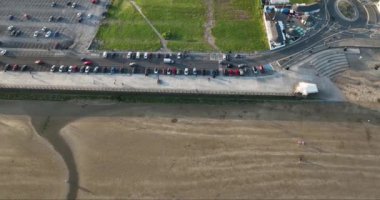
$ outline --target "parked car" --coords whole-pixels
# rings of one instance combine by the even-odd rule
[[[56,7],[57,3],[56,5],[56,2],[52,2],[51,5],[51,7]]]
[[[180,75],[181,73],[181,69],[177,69],[176,72],[177,75]]]
[[[260,66],[259,64],[258,69],[260,72],[261,73],[265,73],[265,70],[263,66],[261,64]]]
[[[239,63],[238,68],[242,68],[249,67],[245,64],[240,64]]]
[[[8,71],[9,69],[10,71],[11,65],[9,64],[5,64],[4,67],[4,72]]]
[[[207,75],[206,74],[206,70],[205,69],[201,69],[203,70],[201,71],[203,76]]]
[[[61,73],[66,72],[66,66],[65,65],[61,65],[59,68],[59,72]]]
[[[171,71],[172,71],[172,75],[176,75],[177,73],[177,69],[176,68],[172,68]]]
[[[182,53],[178,53],[177,55],[177,59],[182,59]]]
[[[145,52],[144,55],[144,59],[148,59],[148,52]]]
[[[19,69],[19,65],[15,64],[14,64],[12,68],[12,71],[17,71]]]
[[[12,25],[11,25],[7,27],[8,32],[9,31],[12,31],[16,28]]]
[[[93,62],[91,61],[87,61],[89,60],[83,62],[84,65],[89,65],[87,66],[93,65]]]
[[[158,68],[154,68],[154,74],[158,74],[159,71]]]
[[[25,71],[29,68],[28,67],[27,65],[23,65],[21,68],[21,71]]]
[[[95,66],[93,71],[94,73],[98,73],[99,71],[99,66]]]
[[[52,32],[51,31],[47,31],[45,35],[45,38],[49,38],[51,36]]]
[[[73,70],[73,66],[69,66],[68,71],[68,73],[71,73]]]
[[[85,73],[88,73],[86,74],[90,73],[91,69],[91,67],[90,66],[86,66],[85,71]]]
[[[138,64],[134,62],[133,62],[128,65],[131,67],[138,67]]]
[[[44,32],[48,31],[48,28],[44,26],[44,27],[40,30]]]
[[[256,73],[257,75],[258,71],[257,68],[254,66],[253,65],[252,69],[255,75]]]
[[[35,63],[36,64],[40,65],[44,64],[44,61],[40,60],[36,60]]]
[[[141,55],[140,51],[139,53],[138,51],[136,54],[136,59],[140,59]]]
[[[197,75],[197,70],[194,66],[193,71],[193,75]]]
[[[108,72],[108,68],[107,67],[103,67],[102,69],[102,73],[107,73]]]
[[[132,53],[133,52],[128,52],[127,55],[127,59],[131,59]]]
[[[240,76],[244,76],[244,70],[243,69],[239,69],[240,75]]]
[[[71,7],[74,8],[78,7],[77,6],[77,3],[72,3]]]
[[[186,68],[184,70],[184,75],[188,75],[189,74],[189,70],[190,69]]]
[[[150,69],[149,68],[145,68],[145,73],[144,71],[145,76],[148,76],[150,72]]]
[[[167,71],[167,75],[171,75],[171,70],[172,69],[168,68],[165,70]]]
[[[0,55],[3,56],[7,54],[7,50],[3,49],[0,49]]]
[[[79,70],[80,73],[84,73],[85,71],[85,66],[81,66]]]
[[[50,72],[56,72],[57,70],[57,66],[56,65],[52,65],[50,69]]]
[[[228,63],[226,67],[229,68],[233,68],[234,67],[233,64],[229,63],[229,65]]]
[[[39,33],[39,31],[35,31],[33,35],[33,37],[38,37]]]
[[[55,20],[54,16],[50,16],[48,21],[51,22],[53,22]]]

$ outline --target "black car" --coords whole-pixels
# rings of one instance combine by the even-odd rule
[[[65,5],[70,6],[72,5],[72,2],[68,1],[70,2],[66,2],[68,3]]]
[[[21,68],[21,71],[25,71],[29,68],[28,67],[27,65],[23,65]]]
[[[206,73],[207,73],[205,69],[202,69],[201,73],[203,74],[201,75],[206,75]]]
[[[11,65],[9,64],[5,64],[4,67],[4,72],[8,71],[9,69],[10,71]]]
[[[14,16],[13,15],[9,15],[8,18],[9,20],[13,20],[14,18]]]
[[[227,76],[229,75],[229,73],[227,69],[224,69],[224,75]]]
[[[107,67],[103,67],[102,69],[102,73],[107,73],[108,70]]]
[[[150,72],[150,69],[149,68],[145,68],[145,76],[148,76]]]
[[[229,64],[231,63],[227,64],[227,66],[225,67],[229,68],[233,68],[234,67],[233,64]]]
[[[79,71],[81,72],[79,73],[84,73],[85,69],[85,66],[81,66]]]
[[[83,57],[82,58],[81,56],[80,61],[85,62],[83,61],[87,61],[87,58]]]
[[[78,23],[81,23],[83,20],[83,18],[81,17],[78,18]]]

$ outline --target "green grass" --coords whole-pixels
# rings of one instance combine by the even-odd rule
[[[97,39],[101,41],[101,49],[126,50],[149,50],[153,51],[157,50],[161,47],[160,42],[158,37],[149,26],[141,16],[128,1],[124,0],[113,0],[112,6],[109,10],[109,16],[103,25],[101,25],[97,34]]]
[[[310,4],[315,2],[315,0],[290,0],[291,5],[292,4],[296,4],[296,3],[300,4],[305,3],[306,4]]]
[[[263,21],[261,4],[259,0],[214,0],[216,25],[213,30],[213,34],[215,37],[217,46],[223,51],[257,51],[269,49],[267,41],[265,29]]]
[[[204,25],[207,19],[206,12],[207,10],[203,0],[136,0],[136,3],[141,7],[143,12],[160,33],[170,32],[174,35],[168,42],[168,48],[174,51],[182,51],[186,50],[207,52],[213,50],[204,39]],[[217,46],[223,51],[259,51],[268,49],[267,41],[263,23],[260,0],[214,0],[216,25],[212,31],[216,39]],[[128,0],[113,0],[113,4],[109,11],[110,16],[105,21],[98,31],[97,38],[100,43],[100,49],[127,50],[141,50],[154,51],[160,49],[161,45],[158,37],[145,21],[129,2]]]
[[[141,7],[143,12],[160,33],[171,32],[174,36],[168,42],[168,48],[175,51],[187,50],[204,51],[210,50],[211,48],[204,39],[204,29],[203,25],[205,24],[206,16],[206,9],[203,0],[136,0],[137,4]]]

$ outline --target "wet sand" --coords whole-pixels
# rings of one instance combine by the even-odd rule
[[[30,118],[26,116],[7,116],[0,114],[0,199],[60,199],[65,198],[67,191],[67,184],[65,180],[67,176],[67,171],[64,163],[59,154],[56,153],[51,145],[41,137],[37,135],[30,121]]]
[[[84,199],[124,198],[135,199],[147,198],[162,199],[174,198],[185,199],[227,199],[258,198],[283,199],[296,198],[307,199],[311,198],[324,199],[364,199],[380,197],[380,139],[378,131],[380,126],[360,123],[297,122],[245,120],[205,119],[182,117],[177,119],[145,116],[141,118],[131,117],[108,117],[84,118],[71,123],[60,132],[69,143],[77,163],[81,188],[77,198]],[[296,143],[303,140],[304,145]]]
[[[380,169],[379,144],[380,112],[351,104],[337,103],[325,103],[279,102],[238,105],[187,105],[165,104],[129,104],[101,101],[44,102],[32,101],[0,101],[0,113],[6,116],[29,115],[36,131],[49,141],[64,160],[64,169],[68,168],[69,192],[61,198],[76,197],[83,199],[128,198],[223,198],[322,198],[380,198],[378,173]],[[20,183],[14,183],[14,193],[27,192]],[[296,144],[299,139],[305,140],[305,145]],[[32,173],[23,175],[33,177]],[[56,178],[60,185],[62,180]]]

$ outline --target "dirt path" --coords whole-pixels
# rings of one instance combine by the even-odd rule
[[[204,0],[205,3],[207,7],[207,21],[205,25],[205,29],[204,36],[205,39],[211,47],[215,50],[220,51],[218,47],[217,47],[215,43],[215,39],[213,35],[212,34],[212,30],[215,25],[214,13],[214,9],[213,0]]]
[[[134,7],[140,14],[152,29],[156,34],[159,37],[161,45],[162,45],[162,51],[166,52],[170,52],[171,51],[167,46],[168,41],[163,38],[161,34],[154,26],[151,22],[143,13],[141,9],[136,3],[135,1],[131,0],[130,2]]]

